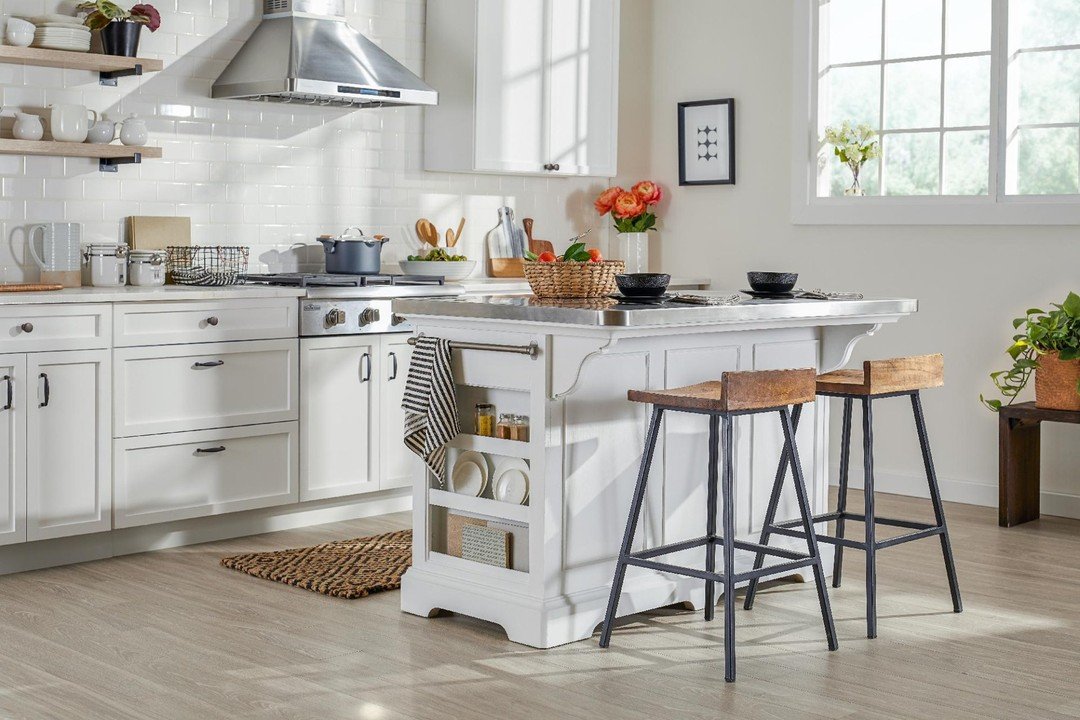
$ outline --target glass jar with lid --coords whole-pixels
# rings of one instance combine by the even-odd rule
[[[529,417],[524,415],[516,415],[512,417],[512,423],[510,429],[510,439],[521,442],[528,442],[530,438],[530,424]]]
[[[496,429],[496,414],[494,405],[487,403],[477,403],[475,410],[475,434],[479,436],[490,437],[494,437]]]
[[[134,250],[129,253],[129,285],[140,287],[159,287],[164,285],[166,280],[166,252],[159,250]]]
[[[128,245],[124,243],[118,244],[92,244],[87,247],[84,254],[84,262],[90,266],[91,284],[95,287],[121,287],[127,285],[128,265]]]

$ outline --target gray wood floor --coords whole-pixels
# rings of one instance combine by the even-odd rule
[[[948,506],[966,611],[953,615],[937,543],[931,540],[883,551],[879,558],[879,639],[864,639],[861,554],[851,553],[844,587],[831,593],[842,647],[835,654],[826,651],[812,585],[781,583],[765,587],[753,612],[738,614],[739,681],[724,685],[721,621],[706,624],[698,614],[672,609],[637,617],[618,628],[609,651],[598,650],[595,639],[546,652],[510,644],[498,627],[461,617],[419,618],[399,613],[397,592],[357,601],[338,600],[241,575],[217,565],[224,554],[298,546],[407,527],[405,514],[133,556],[0,578],[0,718],[349,718],[354,719],[655,718],[1080,718],[1080,521],[1049,518],[1012,530],[998,529],[993,509]],[[928,517],[926,502],[881,495],[881,514]]]

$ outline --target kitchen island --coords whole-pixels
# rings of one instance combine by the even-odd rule
[[[523,296],[484,296],[453,299],[402,299],[393,308],[414,323],[419,333],[449,339],[457,345],[453,355],[462,433],[451,443],[448,468],[465,452],[481,453],[492,466],[526,462],[531,485],[524,505],[496,500],[490,482],[479,497],[461,494],[416,463],[413,512],[414,540],[413,565],[403,578],[402,610],[426,617],[445,610],[498,623],[512,641],[543,649],[590,637],[602,619],[642,451],[649,408],[629,402],[625,394],[631,388],[672,388],[719,378],[724,371],[813,367],[823,372],[844,366],[858,340],[917,311],[912,299],[812,300],[746,300],[732,306],[620,305],[613,300],[545,301]],[[707,418],[673,413],[664,420],[637,539],[638,550],[704,535],[707,461]],[[756,541],[780,455],[782,431],[774,415],[736,418],[736,529],[740,537]],[[631,567],[618,609],[625,615],[678,603],[700,608],[704,601],[704,582]],[[797,437],[815,513],[825,511],[828,495],[828,406],[821,400],[805,409]],[[462,524],[481,524],[509,534],[508,568],[462,558]],[[529,416],[532,433],[526,442],[474,435],[473,409],[477,403],[493,403],[498,412]],[[702,563],[703,548],[667,557],[676,564]],[[785,519],[798,516],[793,492],[782,498],[779,515]],[[754,561],[750,553],[735,556],[740,572]],[[831,546],[821,549],[831,562]],[[776,538],[775,544],[798,542]]]

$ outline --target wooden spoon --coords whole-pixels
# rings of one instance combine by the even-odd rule
[[[452,229],[447,229],[445,237],[446,237],[447,248],[451,248],[455,247],[456,243],[456,239],[454,233]]]
[[[460,221],[459,225],[456,231],[454,239],[453,247],[456,247],[457,243],[460,241],[466,221],[466,220],[463,216]]]
[[[434,247],[438,247],[439,239],[439,232],[432,222],[422,217],[416,224],[416,231],[417,235],[421,241]]]

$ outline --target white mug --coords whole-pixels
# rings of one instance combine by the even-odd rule
[[[81,263],[81,248],[82,226],[78,223],[50,223],[33,225],[28,228],[28,243],[31,255],[40,268],[47,272],[64,272],[79,271]],[[41,237],[41,253],[39,254],[36,241],[39,230]]]
[[[55,104],[50,107],[50,127],[54,141],[82,143],[86,141],[91,123],[98,121],[98,114],[82,105],[70,104]]]

